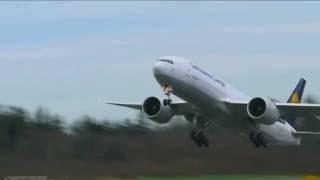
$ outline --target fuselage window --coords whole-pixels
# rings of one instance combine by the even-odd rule
[[[165,62],[170,64],[174,64],[172,60],[164,59],[160,59],[157,61]]]

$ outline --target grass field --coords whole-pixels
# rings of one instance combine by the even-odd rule
[[[220,176],[209,176],[191,177],[142,177],[137,179],[142,180],[300,180],[304,178],[297,176],[259,176],[241,175],[243,176],[235,175],[224,175]]]
[[[158,177],[145,177],[129,178],[127,179],[147,180],[320,180],[320,176],[268,176],[250,175],[219,175],[215,176],[208,176],[188,177],[162,177],[164,176]],[[119,180],[123,178],[121,178],[115,178],[115,179]],[[109,179],[113,179],[114,178],[109,178]]]

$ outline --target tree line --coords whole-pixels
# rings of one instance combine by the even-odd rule
[[[80,117],[67,126],[64,118],[57,114],[52,114],[49,110],[39,107],[34,114],[20,107],[9,106],[0,106],[0,174],[7,175],[17,174],[24,175],[33,175],[37,174],[57,176],[63,175],[112,176],[176,175],[194,175],[238,173],[286,174],[313,173],[320,171],[319,161],[320,138],[312,137],[306,139],[301,147],[271,147],[267,149],[256,149],[244,134],[235,133],[233,129],[227,129],[217,126],[210,127],[207,132],[212,142],[210,148],[199,148],[188,138],[193,126],[187,123],[181,123],[177,125],[155,126],[150,125],[140,114],[131,119],[124,120],[120,123],[113,123],[109,120],[98,120],[92,116],[86,115]],[[300,128],[311,128],[316,129],[320,127],[319,121],[309,121]],[[172,120],[179,121],[184,122],[182,119]]]

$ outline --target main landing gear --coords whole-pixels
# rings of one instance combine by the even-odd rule
[[[197,117],[199,118],[196,118],[196,122],[198,130],[194,131],[193,130],[190,134],[190,137],[197,146],[200,147],[202,146],[209,147],[210,143],[209,139],[208,138],[204,133],[204,128],[208,126],[209,124],[209,122],[201,117]]]
[[[195,119],[193,114],[192,116],[191,114],[190,119],[191,120],[190,122],[195,120],[196,122],[197,130],[190,133],[190,137],[196,145],[200,147],[202,146],[209,147],[210,143],[208,138],[207,137],[204,133],[204,128],[205,128],[210,124],[208,120],[205,119],[201,116],[197,116]],[[171,104],[172,102],[171,98],[170,100],[170,95],[173,91],[173,88],[169,85],[165,85],[161,86],[163,91],[167,97],[167,98],[163,100],[163,104],[166,106]]]
[[[266,140],[262,133],[261,132],[257,133],[252,132],[249,134],[249,138],[257,148],[261,147],[261,146],[265,148],[267,148],[267,145]]]
[[[205,134],[201,131],[200,132],[192,131],[190,135],[190,137],[193,141],[198,147],[201,147],[202,145],[206,147],[209,147],[210,143],[209,140]]]
[[[258,148],[262,147],[267,148],[267,140],[262,132],[261,132],[259,124],[258,124],[252,120],[254,119],[248,119],[249,124],[247,125],[252,128],[250,128],[248,129],[250,133],[249,134],[249,140],[254,144],[256,148]]]
[[[166,107],[166,105],[170,105],[172,102],[172,100],[170,98],[170,94],[171,94],[173,90],[171,86],[167,85],[163,85],[165,86],[162,86],[162,89],[167,97],[167,98],[163,100],[163,103]]]

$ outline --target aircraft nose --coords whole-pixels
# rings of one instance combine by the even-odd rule
[[[162,62],[156,62],[153,67],[153,73],[155,78],[158,82],[158,83],[162,84],[166,84],[168,81],[168,76],[166,68],[167,70],[167,68],[166,64]]]
[[[158,76],[161,75],[159,76],[163,75],[164,71],[162,64],[163,63],[157,62],[154,64],[153,70],[153,74],[156,76]]]

